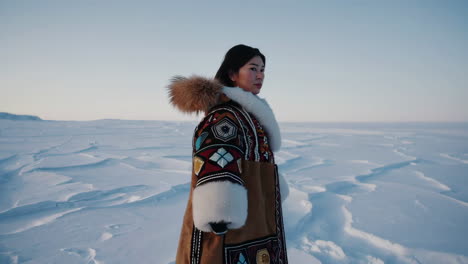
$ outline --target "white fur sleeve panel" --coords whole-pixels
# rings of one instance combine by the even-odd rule
[[[278,173],[280,190],[281,199],[282,203],[288,197],[289,193],[289,187],[287,182],[282,173]]]
[[[247,191],[244,186],[227,181],[212,181],[196,187],[193,192],[192,202],[192,206],[194,222],[195,227],[200,230],[206,232],[213,232],[209,224],[223,221],[232,223],[228,225],[228,229],[234,229],[242,227],[247,219],[248,207]]]

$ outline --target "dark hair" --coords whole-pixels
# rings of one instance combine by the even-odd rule
[[[238,73],[239,69],[255,56],[260,56],[264,64],[266,64],[266,60],[264,55],[257,48],[253,48],[242,44],[239,44],[229,49],[225,56],[223,61],[215,76],[215,80],[216,79],[224,85],[231,87],[236,86],[230,78],[230,75],[233,74]]]

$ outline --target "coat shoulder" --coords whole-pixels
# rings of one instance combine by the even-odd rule
[[[241,125],[239,117],[240,111],[230,102],[224,102],[226,103],[217,104],[209,109],[205,117],[199,123],[196,128],[196,134],[199,134],[208,129],[212,129],[214,127],[218,127],[225,130],[229,128],[236,130],[240,130]]]

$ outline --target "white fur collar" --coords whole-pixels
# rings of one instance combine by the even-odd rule
[[[268,104],[266,100],[259,97],[238,87],[226,87],[226,86],[222,88],[222,92],[231,99],[235,101],[244,107],[246,111],[253,114],[259,121],[261,125],[265,128],[267,133],[268,133],[271,149],[275,152],[279,150],[281,146],[281,136],[279,126],[272,110]]]

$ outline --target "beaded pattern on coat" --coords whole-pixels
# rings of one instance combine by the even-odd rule
[[[230,100],[229,104],[219,105],[202,120],[196,129],[194,134],[193,145],[194,152],[193,156],[194,170],[198,178],[197,186],[214,180],[226,180],[243,185],[244,184],[240,176],[241,172],[240,159],[252,160],[263,162],[274,163],[274,156],[268,144],[268,139],[266,133],[255,118],[251,118],[249,114],[236,103]],[[238,111],[232,111],[233,108]]]

